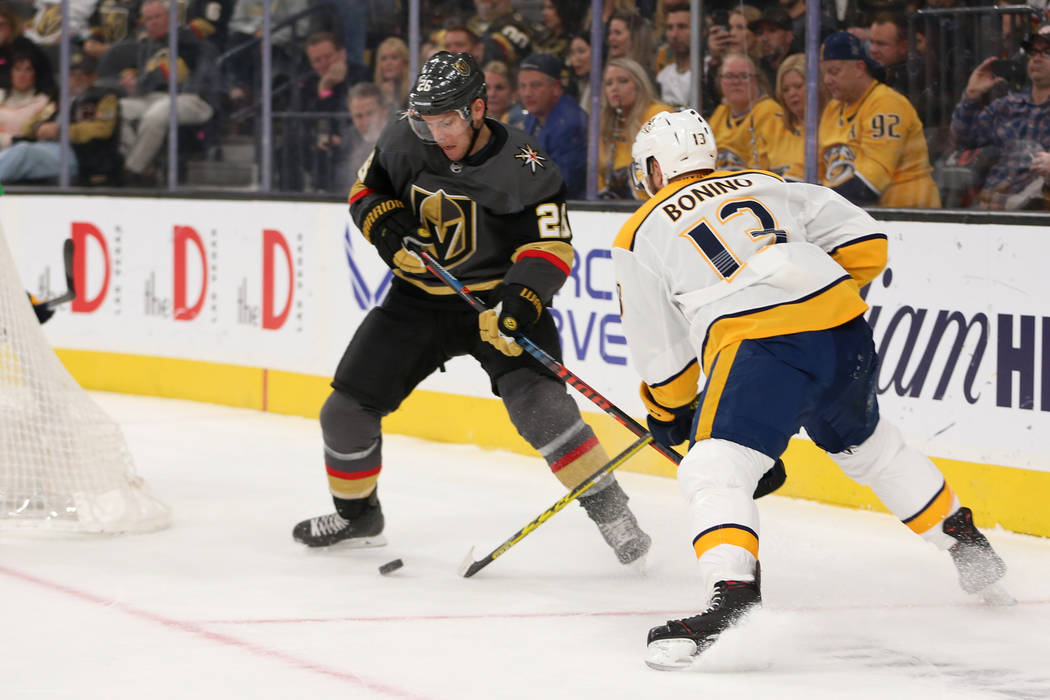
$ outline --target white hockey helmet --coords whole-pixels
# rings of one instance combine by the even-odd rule
[[[714,169],[717,159],[717,147],[713,133],[709,125],[698,112],[692,109],[684,109],[674,113],[663,111],[650,118],[641,128],[635,139],[632,150],[633,165],[632,175],[636,185],[641,186],[651,196],[674,177],[688,172]],[[664,181],[651,184],[649,174],[649,158],[653,159],[659,164]]]

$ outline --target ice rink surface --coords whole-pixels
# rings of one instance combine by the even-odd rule
[[[672,673],[649,670],[643,663],[646,631],[667,618],[693,615],[704,606],[693,576],[695,564],[674,480],[621,472],[638,519],[654,538],[645,577],[619,565],[579,506],[572,504],[470,580],[456,573],[471,544],[487,553],[559,498],[563,492],[539,458],[387,435],[380,488],[390,545],[371,550],[307,551],[290,539],[296,521],[332,510],[321,465],[320,431],[316,421],[194,403],[106,394],[93,395],[123,427],[143,478],[175,511],[171,529],[148,535],[105,537],[0,533],[0,698],[430,698],[434,699],[515,698],[1049,698],[1050,690],[1050,541],[1001,531],[987,533],[1010,567],[1005,582],[1020,604],[1011,608],[984,608],[958,589],[949,555],[933,549],[888,515],[847,510],[773,496],[761,500],[764,608],[715,644],[695,671]],[[376,567],[398,557],[405,568],[382,577]]]

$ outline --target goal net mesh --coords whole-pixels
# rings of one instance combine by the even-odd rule
[[[4,233],[0,229],[0,528],[24,527],[100,533],[142,532],[164,528],[171,521],[168,507],[153,497],[136,473],[132,458],[120,428],[81,388],[58,359],[40,327],[21,282]]]

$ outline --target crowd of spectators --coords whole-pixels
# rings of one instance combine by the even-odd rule
[[[591,46],[591,6],[582,0],[422,0],[422,61],[437,50],[470,52],[486,72],[489,116],[533,134],[564,174],[571,199],[586,196],[588,113],[598,105],[598,197],[606,199],[643,199],[630,177],[630,140],[644,121],[660,110],[694,106],[708,119],[719,143],[718,166],[725,169],[765,168],[790,179],[803,179],[807,105],[805,0],[704,1],[701,76],[691,75],[690,38],[693,18],[684,0],[610,0],[601,6],[602,45]],[[1050,24],[1044,7],[997,6],[983,0],[851,0],[821,3],[817,179],[861,205],[915,208],[954,206],[1017,210],[1050,209]],[[167,0],[69,0],[68,27],[72,43],[70,146],[64,154],[59,147],[56,70],[62,19],[57,0],[0,1],[0,183],[54,181],[64,161],[75,183],[156,187],[166,184],[170,79],[176,78],[180,153],[205,152],[228,135],[259,135],[263,0],[179,0],[178,61],[169,65]],[[412,82],[405,4],[363,0],[271,0],[275,187],[287,191],[345,193],[384,126],[403,111]],[[591,76],[593,51],[600,51],[601,75]]]

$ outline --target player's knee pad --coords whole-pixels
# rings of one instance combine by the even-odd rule
[[[683,495],[689,503],[698,492],[726,489],[745,489],[749,499],[762,475],[773,465],[774,460],[761,452],[727,440],[712,438],[699,441],[693,445],[678,467],[677,478]]]
[[[328,397],[321,409],[320,420],[326,449],[344,454],[352,454],[369,449],[378,443],[381,432],[381,419],[378,413],[362,406],[356,399],[341,391],[335,390]]]
[[[870,437],[861,444],[839,453],[828,453],[831,458],[848,477],[863,485],[871,485],[894,460],[905,445],[901,432],[891,422],[881,419]]]
[[[577,405],[567,393],[564,384],[537,371],[526,369],[519,369],[502,376],[497,382],[498,388],[512,422],[525,440],[538,449],[563,434],[581,419]]]

